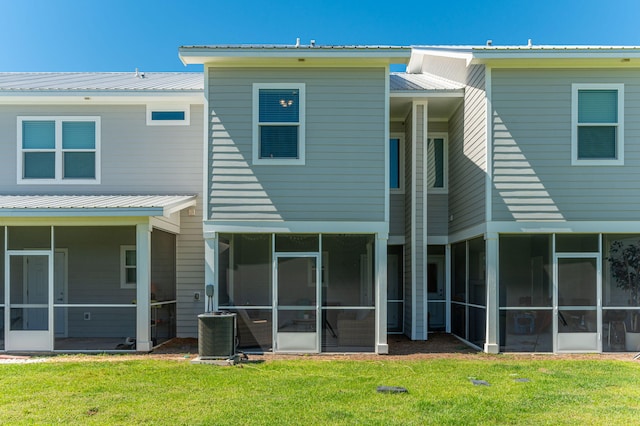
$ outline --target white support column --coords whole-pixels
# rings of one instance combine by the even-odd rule
[[[484,352],[489,353],[499,353],[499,308],[498,285],[498,233],[487,233],[485,237],[486,249],[486,292],[487,297],[486,306],[486,339],[484,347]]]
[[[375,351],[379,354],[387,354],[389,350],[387,340],[387,245],[388,235],[384,234],[376,234],[375,255],[375,276],[376,320],[376,338]]]
[[[445,300],[446,298],[445,307],[445,318],[446,326],[445,330],[447,333],[451,333],[451,291],[452,287],[451,272],[451,245],[447,244],[445,247]]]
[[[217,269],[218,245],[219,241],[217,232],[207,232],[204,234],[205,244],[205,289],[203,289],[205,295],[204,300],[205,305],[204,307],[206,312],[207,306],[206,285],[210,284],[214,286],[213,305],[213,311],[218,311],[218,274],[216,273]]]
[[[150,306],[151,292],[151,234],[152,228],[149,223],[136,224],[136,278],[137,282],[136,301],[136,351],[150,351],[152,347],[151,336],[151,310]]]

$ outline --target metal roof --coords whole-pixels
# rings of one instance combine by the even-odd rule
[[[196,195],[0,195],[0,216],[22,217],[27,216],[167,216],[175,212],[194,205],[196,201]]]
[[[294,49],[321,50],[382,50],[405,49],[409,49],[409,46],[375,45],[320,45],[316,44],[312,45],[295,45],[273,44],[222,44],[220,45],[188,45],[180,46],[180,49],[206,49],[231,50],[242,49],[246,50],[263,49]]]
[[[203,72],[186,72],[182,73],[166,72],[79,72],[11,72],[9,73],[0,73],[0,91],[21,92],[93,91],[116,92],[202,92],[204,88]]]
[[[411,91],[455,91],[464,89],[464,84],[453,81],[428,73],[415,74],[401,73],[393,72],[395,73],[390,73],[390,92]]]

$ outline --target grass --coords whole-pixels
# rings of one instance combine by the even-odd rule
[[[480,356],[475,358],[410,361],[391,361],[379,356],[367,361],[300,359],[227,367],[196,365],[185,362],[146,359],[109,362],[90,361],[0,365],[0,424],[187,424],[191,425],[320,424],[378,424],[382,425],[439,424],[636,424],[640,418],[640,363],[595,359],[584,360],[520,359],[501,356]],[[407,394],[383,394],[375,392],[378,385],[401,386],[409,389]],[[471,378],[487,381],[491,386],[474,386]]]

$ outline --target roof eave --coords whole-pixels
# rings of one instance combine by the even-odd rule
[[[369,61],[388,64],[407,63],[410,57],[411,49],[407,47],[361,48],[317,48],[313,47],[297,48],[266,47],[246,48],[221,48],[202,46],[181,46],[179,50],[179,56],[184,65],[195,64],[216,63],[221,64],[243,62],[264,62],[290,59],[303,60],[350,61],[355,59],[361,61]]]

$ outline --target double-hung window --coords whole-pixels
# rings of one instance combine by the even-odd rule
[[[624,84],[572,84],[572,165],[624,165]]]
[[[447,192],[448,178],[448,167],[447,138],[446,134],[430,134],[427,141],[427,185],[428,191],[432,193],[443,192]]]
[[[99,183],[100,177],[100,117],[18,117],[17,182],[24,184],[39,184],[44,183],[67,184],[90,184]]]
[[[130,245],[123,245],[125,246],[120,246],[121,288],[126,289],[135,289],[137,281],[137,257],[136,246]]]
[[[275,83],[254,83],[253,88],[253,164],[260,164],[284,165],[289,164],[300,165],[305,163],[305,84]]]

